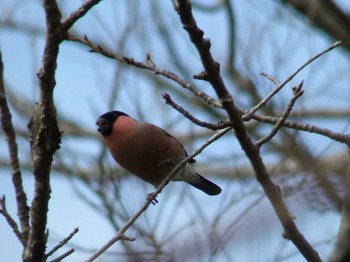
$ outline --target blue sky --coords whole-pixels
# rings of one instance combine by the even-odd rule
[[[123,68],[114,61],[93,53],[75,43],[65,42],[61,46],[56,77],[55,99],[59,116],[73,120],[88,130],[95,131],[95,119],[110,108],[124,110],[132,115],[143,116],[146,120],[164,127],[169,126],[173,133],[185,134],[187,130],[198,130],[185,120],[179,118],[161,99],[160,91],[152,87],[149,74],[128,66]],[[261,87],[260,92],[265,95],[272,87],[271,83],[258,74],[265,71],[282,80],[313,55],[330,45],[332,41],[320,32],[311,28],[290,10],[281,9],[275,1],[266,0],[258,2],[250,0],[235,5],[237,25],[237,67],[250,76]],[[142,39],[155,29],[155,21],[152,16],[155,1],[136,1],[143,7],[136,10],[126,7],[125,1],[114,2],[105,0],[95,7],[94,12],[81,19],[73,29],[80,35],[86,34],[91,40],[143,62],[147,52],[151,53],[153,61],[160,67],[173,70],[176,59],[169,54],[162,41]],[[71,242],[92,249],[99,247],[113,236],[114,230],[104,219],[78,197],[72,181],[53,174],[48,227],[50,231],[49,248],[69,234],[75,227],[79,227],[79,232]],[[350,78],[348,56],[343,50],[337,49],[321,58],[298,75],[292,84],[296,84],[305,79],[305,93],[298,103],[299,109],[326,108],[349,108],[350,91],[348,85]],[[233,250],[227,254],[233,260],[228,260],[224,253],[217,258],[221,261],[268,261],[284,247],[284,254],[295,252],[294,245],[281,239],[282,230],[268,202],[264,200],[247,215],[246,221],[238,224],[230,242]],[[33,102],[38,96],[36,73],[39,68],[44,41],[43,37],[35,37],[16,29],[0,26],[0,45],[5,66],[5,79],[10,89]],[[336,235],[339,224],[340,215],[332,211],[321,213],[298,205],[298,198],[287,199],[288,206],[297,218],[297,223],[304,235],[312,244]],[[216,59],[223,65],[227,62],[227,25],[222,10],[214,13],[195,12],[198,23],[212,43],[212,51]],[[194,50],[172,9],[170,1],[164,1],[162,15],[169,18],[167,26],[171,34],[178,34],[177,47],[183,50],[178,60],[188,63],[185,79],[202,70],[199,60],[193,59]],[[38,1],[14,2],[4,0],[1,5],[6,6],[0,13],[12,13],[9,18],[43,32],[44,17]],[[63,137],[62,152],[69,152],[62,157],[68,161],[80,163],[92,161],[100,152],[100,143],[97,135],[95,139],[85,139],[77,140]],[[145,194],[152,191],[151,187],[131,178],[120,186],[130,216],[143,204]],[[165,190],[159,198],[161,205],[148,209],[147,216],[136,223],[147,226],[150,219],[160,216],[167,217],[167,209],[172,210],[178,199],[170,194],[179,191],[189,192],[184,187],[176,183]],[[221,197],[211,198],[190,191],[189,196],[207,205],[208,218],[211,211],[223,204],[225,196],[234,198],[236,192],[244,192],[244,184],[228,182],[220,177],[217,182],[223,184],[224,192]],[[3,218],[0,218],[1,248],[2,260],[9,261],[20,261],[19,244]],[[240,159],[229,161],[229,167],[244,161],[239,147],[232,137],[206,149],[205,156],[198,157],[199,164],[211,156],[220,157],[227,154],[240,155]],[[307,140],[310,147],[320,154],[329,155],[345,149],[323,137],[305,134],[302,138]],[[9,212],[15,216],[14,194],[8,169],[0,169],[0,195],[6,195]],[[341,132],[349,132],[349,122],[315,120],[315,124]],[[236,218],[253,199],[247,198],[230,211],[224,219]],[[29,161],[28,141],[19,139],[20,161]],[[24,173],[24,185],[30,201],[33,193],[33,179],[29,173]],[[195,213],[187,199],[186,204],[178,210],[179,214],[193,219]],[[59,1],[66,14],[75,9],[82,1]],[[327,259],[332,249],[332,242],[315,246],[322,256]],[[276,103],[287,103],[292,93],[286,87],[276,98]],[[82,261],[88,257],[87,253],[77,251],[65,261]],[[119,90],[113,105],[108,105],[109,94],[114,87]],[[97,202],[94,195],[76,182],[77,187],[89,198]],[[157,233],[165,238],[167,223],[160,223]],[[15,116],[14,121],[25,129],[28,122]],[[195,82],[199,87],[214,96],[213,92],[202,82]],[[242,95],[235,94],[239,104],[244,107],[247,103]],[[301,256],[293,256],[283,261],[300,261]],[[251,187],[257,191],[256,197],[261,196],[261,189],[255,184]],[[8,153],[1,145],[0,157]],[[181,225],[181,221],[175,220],[173,229]],[[121,40],[124,34],[130,34],[125,43]],[[160,84],[162,91],[169,91],[168,86]],[[189,237],[184,230],[181,236],[185,239]],[[5,144],[5,139],[1,136],[0,145]],[[131,19],[135,24],[131,27],[128,23]],[[159,215],[159,208],[166,214]],[[130,235],[138,233],[131,229]],[[114,163],[109,158],[109,165]]]

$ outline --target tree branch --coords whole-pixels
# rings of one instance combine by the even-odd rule
[[[343,42],[343,45],[349,52],[350,48],[350,38],[348,30],[350,23],[350,17],[348,12],[338,2],[331,0],[314,1],[294,0],[280,0],[280,2],[288,4],[301,13],[301,14],[318,28],[322,30],[331,37],[336,40],[340,38]]]
[[[2,214],[5,218],[7,221],[7,222],[12,229],[14,233],[17,237],[23,246],[25,246],[26,243],[23,237],[23,235],[19,230],[17,223],[15,221],[10,215],[7,210],[6,205],[6,200],[4,195],[0,200],[0,214]]]
[[[185,30],[187,31],[192,42],[196,47],[208,76],[208,80],[214,89],[221,101],[224,108],[228,114],[237,138],[242,148],[245,152],[253,167],[257,179],[261,185],[270,201],[279,219],[283,226],[287,236],[295,245],[306,259],[310,261],[321,261],[319,255],[311,246],[297,228],[282,199],[280,188],[276,185],[271,180],[257,148],[254,145],[251,139],[248,135],[242,120],[240,111],[236,106],[221,77],[219,70],[220,66],[213,58],[210,51],[210,41],[203,38],[203,31],[198,28],[195,20],[192,14],[190,1],[185,0],[172,1],[175,9],[178,13]]]
[[[148,70],[155,73],[163,76],[173,81],[181,86],[186,89],[190,91],[196,96],[202,99],[204,102],[217,108],[222,108],[222,104],[202,91],[194,87],[194,86],[183,79],[176,74],[170,71],[164,69],[158,68],[152,60],[150,54],[147,54],[146,63],[139,62],[132,58],[127,58],[109,51],[102,47],[93,43],[85,35],[83,40],[79,38],[70,34],[67,36],[67,40],[68,40],[80,43],[85,45],[91,48],[91,52],[98,53],[106,57],[122,62],[127,63],[135,67]]]
[[[197,125],[203,127],[213,130],[217,130],[222,129],[229,126],[231,124],[230,123],[223,121],[222,121],[217,124],[205,122],[200,120],[192,115],[185,109],[181,106],[174,102],[168,93],[163,93],[162,96],[166,103],[167,104],[169,105],[179,112],[192,122]]]
[[[264,137],[257,141],[255,145],[259,148],[265,143],[272,139],[277,133],[278,131],[283,125],[290,114],[297,99],[303,94],[303,90],[301,90],[303,83],[302,81],[297,88],[296,86],[294,89],[294,95],[287,107],[285,111],[283,113],[281,117],[277,122],[274,127],[268,135]]]
[[[321,135],[329,138],[338,142],[343,143],[349,145],[350,143],[350,136],[345,134],[332,132],[332,131],[325,128],[318,127],[310,124],[302,123],[290,120],[285,120],[282,126],[293,129]],[[251,118],[259,122],[267,123],[271,124],[275,124],[279,121],[279,117],[267,116],[258,114],[254,114]]]
[[[65,258],[72,254],[72,253],[76,250],[72,248],[70,249],[66,252],[60,256],[55,259],[50,261],[51,262],[59,262],[63,260]]]
[[[70,238],[71,240],[73,236],[78,233],[79,229],[78,227],[74,229],[70,234],[54,247],[45,255],[46,259],[62,247],[69,242]]]
[[[337,245],[332,256],[331,261],[333,262],[350,261],[350,244],[349,240],[350,234],[350,160],[350,149],[348,146],[348,163],[345,180],[345,193],[343,201],[342,213],[341,220],[338,237],[337,241]]]
[[[306,62],[301,66],[283,82],[278,85],[262,100],[255,106],[246,114],[242,117],[245,119],[251,119],[255,112],[256,112],[261,108],[275,95],[302,70],[311,63],[323,55],[337,47],[341,45],[341,41],[340,41],[335,42],[335,43],[319,53],[312,57]],[[266,77],[270,80],[269,75],[265,74],[262,75]]]
[[[18,156],[18,149],[16,141],[16,134],[12,122],[12,116],[8,106],[5,91],[3,74],[4,72],[4,68],[1,51],[0,52],[0,110],[1,116],[0,120],[2,128],[5,134],[10,157],[10,164],[12,176],[12,182],[15,188],[17,207],[17,211],[21,227],[22,241],[26,242],[28,234],[30,228],[29,223],[29,208],[27,204],[27,198],[26,194],[23,189],[22,176]]]
[[[47,237],[46,232],[48,205],[51,191],[50,186],[50,171],[54,153],[59,147],[61,136],[58,128],[56,110],[54,103],[53,94],[54,88],[56,83],[55,78],[55,74],[60,43],[63,41],[63,33],[60,22],[61,18],[61,14],[55,0],[44,0],[43,5],[46,16],[46,28],[47,26],[46,40],[41,67],[37,75],[39,80],[40,88],[40,97],[34,109],[33,115],[29,125],[31,136],[31,149],[33,164],[33,172],[35,180],[35,190],[31,208],[31,228],[27,245],[23,257],[23,261],[43,261],[45,257],[45,252]]]
[[[63,23],[62,21],[62,28],[64,31],[68,31],[76,21],[82,17],[94,6],[101,2],[101,0],[86,0],[82,5],[82,6],[72,13],[70,15]]]

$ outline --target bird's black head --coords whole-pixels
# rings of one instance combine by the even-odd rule
[[[123,112],[119,111],[111,111],[102,115],[97,119],[96,124],[98,127],[97,131],[101,133],[103,136],[107,136],[111,134],[112,132],[114,122],[118,119],[119,116],[129,116]]]

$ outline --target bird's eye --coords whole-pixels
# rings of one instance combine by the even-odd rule
[[[105,120],[100,120],[96,122],[96,125],[100,126],[104,126],[108,124],[109,123]]]

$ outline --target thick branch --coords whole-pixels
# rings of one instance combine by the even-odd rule
[[[43,3],[46,15],[46,24],[47,30],[45,47],[41,67],[38,73],[40,88],[40,97],[38,102],[35,107],[29,127],[31,134],[31,150],[33,162],[33,171],[35,179],[35,190],[31,208],[31,223],[32,227],[30,231],[29,238],[23,257],[23,261],[43,261],[45,257],[45,252],[47,236],[45,232],[46,230],[48,206],[50,195],[50,170],[54,152],[59,148],[60,138],[60,134],[57,123],[55,106],[53,96],[53,91],[56,83],[55,78],[55,74],[60,43],[63,41],[63,33],[60,22],[61,18],[61,14],[55,0],[44,0]]]
[[[224,108],[227,112],[239,142],[253,166],[256,177],[263,188],[283,226],[287,236],[296,246],[308,261],[321,261],[319,255],[311,246],[299,231],[296,226],[283,201],[279,187],[272,182],[257,149],[248,135],[245,129],[241,116],[240,111],[235,105],[227,89],[224,84],[219,72],[219,65],[214,60],[210,52],[210,43],[208,39],[204,39],[202,30],[198,28],[191,11],[191,5],[189,1],[185,0],[174,1],[174,6],[178,13],[185,29],[188,33],[191,40],[196,47],[201,58],[204,68],[208,75],[207,79],[211,84],[221,101]]]

